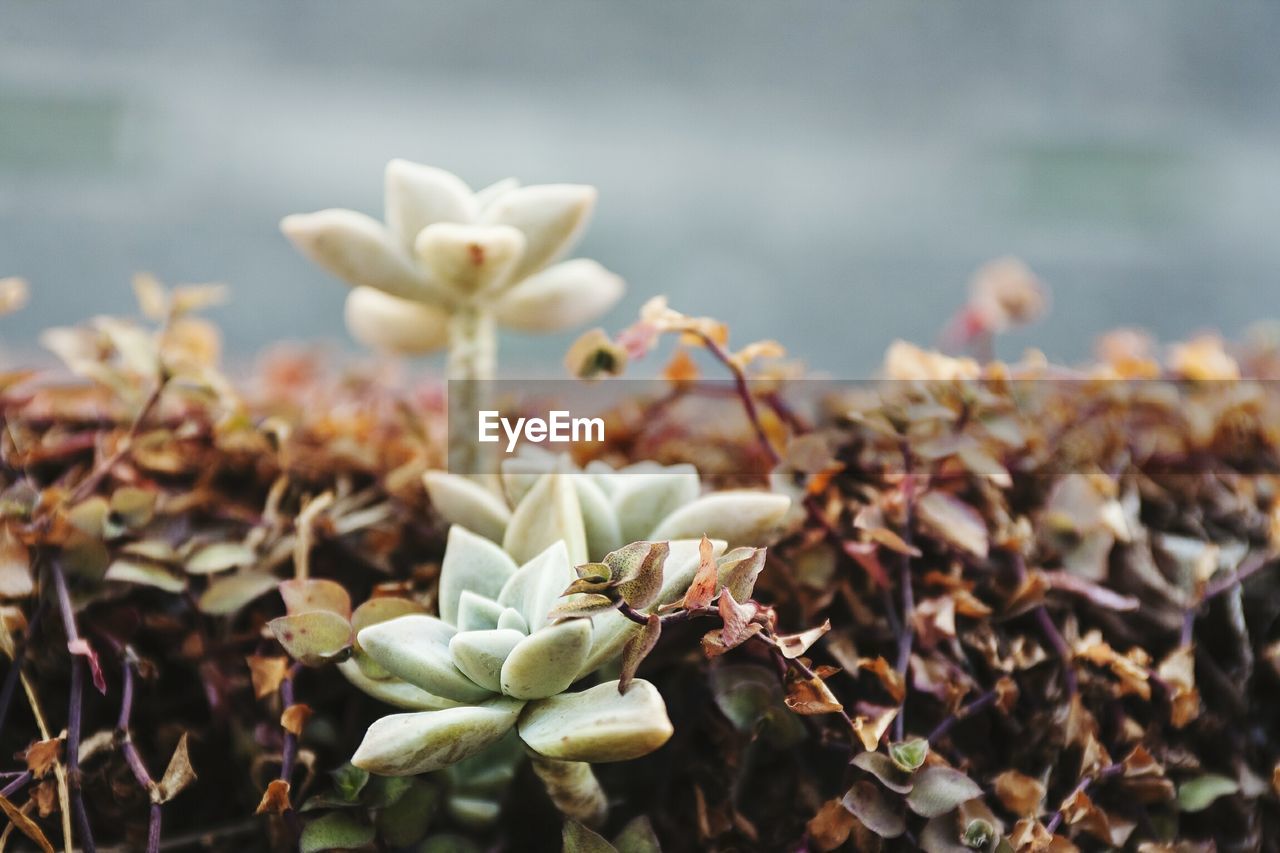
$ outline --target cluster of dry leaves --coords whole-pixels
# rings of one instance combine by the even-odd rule
[[[565,831],[571,849],[661,849],[874,850],[1269,849],[1277,844],[1280,745],[1271,698],[1280,682],[1280,589],[1273,569],[1280,540],[1280,410],[1265,380],[1280,374],[1280,349],[1261,336],[1236,353],[1207,337],[1163,353],[1135,332],[1108,337],[1095,364],[1069,373],[1032,357],[1012,366],[958,359],[900,344],[890,349],[884,385],[851,387],[805,418],[786,405],[789,368],[760,370],[758,362],[782,354],[772,343],[730,352],[723,327],[655,305],[617,341],[595,333],[570,354],[580,372],[611,372],[671,331],[684,341],[666,374],[681,396],[697,397],[699,372],[687,351],[705,349],[735,383],[752,428],[707,454],[697,427],[630,434],[601,452],[669,461],[692,456],[713,478],[748,469],[744,458],[778,463],[771,484],[797,497],[788,535],[766,551],[751,551],[754,598],[709,597],[706,579],[643,633],[630,664],[662,690],[676,733],[668,747],[637,761],[596,768],[614,804],[610,843],[578,826]],[[343,765],[381,707],[328,670],[293,667],[266,625],[286,610],[277,589],[285,578],[336,580],[352,601],[409,598],[431,609],[444,531],[421,490],[421,472],[442,463],[442,392],[369,371],[332,375],[312,352],[274,351],[236,382],[217,370],[218,333],[196,313],[220,296],[215,288],[166,289],[140,281],[143,322],[102,319],[45,338],[75,375],[0,372],[0,637],[6,662],[0,705],[4,832],[41,847],[146,848],[154,837],[216,849],[285,847],[338,810],[362,810],[349,850],[427,839],[428,849],[555,849],[563,827],[530,770],[519,771],[496,825],[461,825],[437,809],[449,780],[372,780]],[[624,831],[646,816],[654,832]]]

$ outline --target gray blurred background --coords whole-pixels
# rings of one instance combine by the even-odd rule
[[[396,156],[450,168],[476,187],[512,174],[527,182],[588,182],[601,188],[598,215],[580,251],[624,275],[630,292],[604,325],[623,327],[648,295],[667,292],[676,308],[729,320],[736,341],[775,336],[817,368],[844,376],[865,375],[895,336],[928,342],[962,298],[970,271],[989,257],[1009,253],[1023,257],[1054,289],[1054,312],[1039,326],[1001,343],[1006,356],[1033,342],[1060,359],[1083,357],[1097,332],[1117,324],[1142,324],[1166,339],[1213,327],[1233,336],[1254,319],[1280,315],[1280,5],[1270,2],[854,2],[850,0],[616,0],[300,2],[75,2],[0,0],[0,276],[22,274],[33,283],[30,307],[0,321],[0,347],[30,348],[40,327],[131,308],[130,276],[145,268],[168,282],[218,280],[232,284],[235,301],[215,313],[232,352],[246,354],[278,339],[329,339],[351,347],[340,322],[345,288],[294,254],[275,225],[287,213],[341,205],[380,215],[383,163]],[[554,367],[572,335],[504,342],[508,374]]]

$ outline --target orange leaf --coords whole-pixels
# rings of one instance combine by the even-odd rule
[[[28,748],[25,755],[27,766],[35,778],[39,779],[46,775],[57,763],[59,757],[61,742],[60,737],[47,740],[33,742]]]
[[[301,736],[303,730],[313,711],[308,705],[300,703],[288,706],[282,713],[280,721],[283,728],[288,732],[296,736]]]
[[[267,656],[251,655],[246,657],[246,661],[249,667],[255,696],[256,699],[262,699],[276,692],[287,673],[289,659],[285,656]]]
[[[290,784],[283,780],[277,779],[270,782],[254,814],[283,814],[292,808],[289,798],[290,790]]]

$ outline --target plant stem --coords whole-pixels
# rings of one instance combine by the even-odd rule
[[[898,640],[897,673],[904,678],[903,701],[894,722],[896,740],[902,740],[905,732],[905,710],[907,691],[905,678],[909,664],[914,640],[914,597],[910,555],[903,552],[900,556],[900,579],[902,606],[902,614]],[[912,531],[914,491],[914,475],[911,450],[905,437],[900,443],[904,466],[903,497],[904,508],[903,541],[908,547],[912,547],[913,536]]]
[[[82,723],[84,674],[85,661],[83,655],[72,652],[70,664],[70,691],[66,747],[68,786],[73,815],[76,822],[82,848],[88,853],[93,853],[96,849],[83,799],[81,772],[79,766],[79,753]],[[81,641],[75,624],[73,608],[62,567],[54,560],[50,565],[65,631],[70,645]]]
[[[449,382],[448,418],[448,468],[454,474],[483,474],[487,462],[472,431],[479,411],[487,407],[490,395],[489,383],[495,377],[496,337],[494,318],[488,312],[473,306],[462,305],[450,318],[447,375]]]
[[[31,780],[32,776],[32,772],[28,770],[19,774],[7,785],[0,792],[0,797],[10,798]]]
[[[116,733],[118,742],[135,779],[151,798],[148,829],[147,853],[156,853],[160,848],[161,820],[161,805],[157,800],[155,783],[151,777],[131,737],[130,728],[134,689],[136,659],[132,650],[126,646],[124,652],[121,708]]]
[[[290,786],[296,760],[298,745],[298,737],[285,728],[282,749],[280,779]],[[295,662],[289,669],[279,688],[283,710],[287,709],[295,703],[294,683],[302,668],[302,664]],[[296,838],[300,831],[300,827],[297,813],[291,806],[283,813]],[[290,802],[292,797],[290,792]]]
[[[30,620],[22,637],[17,640],[10,668],[6,675],[3,685],[0,689],[0,732],[4,731],[5,724],[20,677],[27,648],[41,617],[42,610],[37,606]]]
[[[762,448],[771,464],[775,466],[781,461],[781,456],[772,443],[761,421],[754,397],[749,387],[747,378],[741,367],[713,337],[702,331],[693,331],[701,340],[706,349],[731,372],[738,394],[742,401],[744,409]]]
[[[592,828],[601,826],[607,817],[608,807],[607,799],[589,763],[552,759],[530,751],[534,771],[542,781],[552,802],[563,815]]]
[[[972,716],[984,710],[996,701],[998,693],[993,689],[986,692],[970,703],[944,718],[934,730],[928,735],[928,741],[932,744],[947,734],[955,724]]]

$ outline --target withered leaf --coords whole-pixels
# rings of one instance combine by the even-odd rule
[[[874,659],[864,658],[858,660],[859,668],[871,672],[878,680],[895,703],[901,703],[905,695],[906,689],[903,676],[882,656]]]
[[[289,797],[290,791],[290,784],[286,781],[279,779],[275,779],[270,781],[254,814],[273,814],[280,815],[291,809],[291,805]]]
[[[899,711],[898,707],[884,707],[871,714],[860,714],[853,719],[853,728],[864,748],[869,751],[875,751],[878,747],[881,740]]]
[[[190,762],[188,750],[188,733],[184,732],[180,738],[177,746],[163,775],[153,791],[152,795],[154,802],[163,803],[170,801],[196,780],[197,776]]]
[[[682,606],[686,609],[699,609],[708,606],[715,594],[718,578],[718,568],[710,539],[704,535],[699,546],[699,566],[692,582],[683,599]]]
[[[996,795],[1007,809],[1015,815],[1034,817],[1041,813],[1046,792],[1044,784],[1040,780],[1013,769],[1009,769],[999,774],[993,782]]]
[[[788,683],[785,701],[786,706],[795,712],[804,715],[812,715],[830,713],[837,713],[843,710],[843,706],[820,677],[794,679]]]
[[[628,687],[634,678],[640,664],[656,645],[661,633],[661,620],[658,614],[650,614],[646,623],[639,632],[629,639],[624,647],[618,685],[619,693],[626,693]]]
[[[296,736],[300,736],[308,720],[313,715],[313,710],[307,705],[303,703],[294,703],[283,710],[280,721],[282,727],[288,732]]]
[[[669,542],[635,542],[604,556],[604,562],[610,569],[618,594],[634,609],[643,609],[651,605],[661,591],[664,564],[670,551]]]
[[[270,656],[250,655],[245,658],[246,662],[249,667],[255,698],[260,700],[277,692],[281,683],[286,676],[289,664],[288,656]]]
[[[829,619],[818,626],[800,633],[789,635],[781,635],[777,637],[777,645],[785,658],[794,659],[806,653],[811,646],[831,629],[831,624]]]
[[[853,814],[845,807],[841,799],[834,799],[826,802],[806,825],[808,835],[814,847],[821,851],[831,851],[843,845],[847,840],[854,826]]]
[[[38,845],[43,853],[54,853],[54,849],[40,827],[21,810],[5,797],[0,795],[0,808],[16,828],[29,838],[33,842]]]
[[[726,650],[734,648],[759,632],[760,626],[751,622],[757,609],[751,604],[739,604],[727,588],[717,597],[718,608],[723,624],[720,634],[722,644]]]
[[[26,751],[25,758],[28,769],[36,779],[43,778],[58,762],[62,743],[61,738],[55,737],[47,740],[37,741],[31,744]]]

